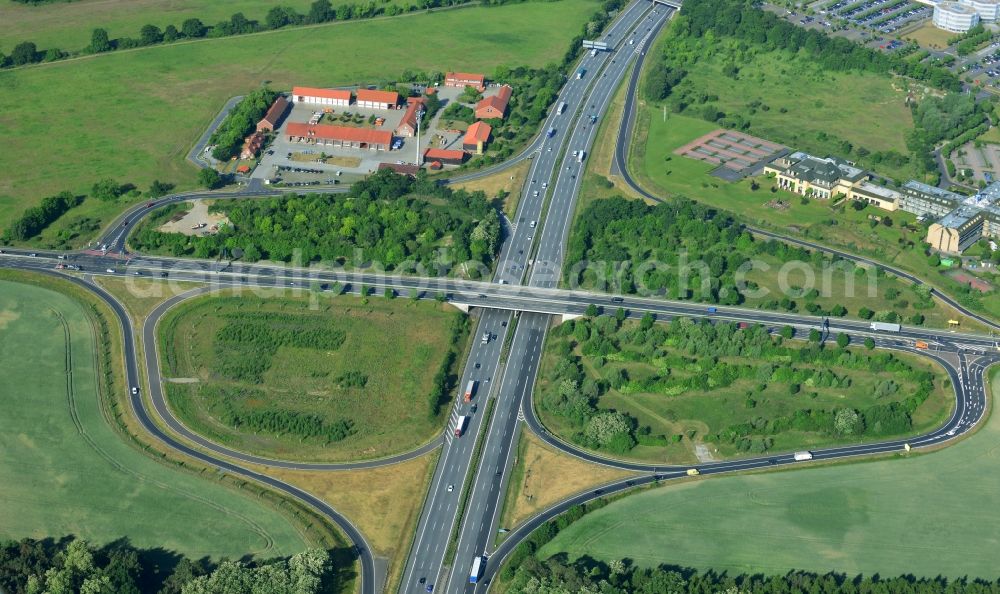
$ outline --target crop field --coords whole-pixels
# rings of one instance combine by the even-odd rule
[[[169,312],[160,323],[160,340],[168,398],[177,415],[194,430],[243,450],[279,458],[341,461],[381,457],[415,448],[432,438],[443,425],[443,410],[430,410],[436,375],[445,363],[450,344],[460,349],[467,335],[460,314],[437,303],[373,298],[368,304],[352,296],[322,297],[317,307],[311,308],[308,297],[259,297],[243,295],[198,297]]]
[[[0,391],[0,501],[0,537],[15,539],[23,537],[44,538],[74,534],[100,544],[127,537],[133,545],[182,552],[193,558],[252,555],[266,557],[297,553],[308,545],[296,530],[280,513],[261,503],[207,479],[173,470],[127,445],[104,418],[99,401],[93,331],[86,313],[77,300],[46,289],[0,280],[0,358],[6,390]]]
[[[594,0],[562,0],[485,8],[477,7],[312,27],[154,47],[0,72],[0,124],[7,147],[0,157],[0,220],[9,220],[44,197],[65,190],[88,194],[93,183],[109,176],[145,189],[154,178],[175,183],[179,189],[194,187],[197,169],[185,161],[186,152],[229,97],[247,92],[266,82],[275,89],[289,89],[294,84],[327,86],[395,79],[404,69],[434,71],[449,69],[492,73],[498,64],[540,66],[561,58],[569,42],[598,5]],[[43,233],[43,241],[85,217],[104,223],[123,206],[88,199]],[[53,130],[59,130],[59,151],[47,142],[38,142]],[[464,35],[443,35],[443,31],[477,30],[475,44]],[[394,42],[371,45],[370,39],[390,39]],[[405,43],[397,34],[403,27],[408,31]],[[110,122],[108,114],[122,114]]]
[[[801,340],[774,345],[762,328],[733,329],[698,326],[686,319],[644,330],[640,323],[625,321],[616,330],[613,318],[604,317],[590,323],[584,317],[549,334],[544,351],[536,406],[547,427],[568,440],[596,449],[596,445],[576,434],[589,435],[600,414],[613,410],[633,417],[638,444],[629,449],[608,447],[611,455],[663,463],[693,463],[700,459],[721,459],[766,452],[787,452],[814,446],[873,441],[893,435],[922,433],[944,422],[952,410],[953,396],[932,363],[912,355],[894,354],[894,359],[868,358],[870,352],[858,345],[845,356],[835,344],[827,344],[825,353],[810,351]],[[583,416],[574,395],[567,394],[567,381],[590,399],[597,410]],[[861,417],[852,430],[836,429],[841,410],[852,410]],[[579,362],[582,377],[572,371],[572,361]],[[923,395],[918,402],[906,403],[918,393]],[[896,408],[911,407],[905,416]]]
[[[579,520],[542,549],[542,558],[565,551],[572,560],[587,555],[599,560],[630,558],[639,566],[674,565],[738,572],[780,574],[790,570],[892,576],[900,575],[997,578],[996,550],[1000,516],[1000,473],[996,472],[1000,450],[1000,418],[994,414],[977,434],[938,452],[866,462],[706,479],[650,490],[622,499]],[[996,371],[991,376],[994,408],[1000,400]]]

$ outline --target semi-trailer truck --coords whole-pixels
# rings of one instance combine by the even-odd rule
[[[486,564],[486,558],[483,556],[476,556],[474,559],[470,574],[469,583],[476,584],[481,577]]]
[[[461,437],[465,431],[467,423],[467,418],[464,414],[458,418],[456,423],[454,433],[455,437]]]
[[[809,451],[802,451],[794,453],[794,461],[805,461],[812,460],[814,455]]]
[[[464,395],[464,402],[471,402],[472,398],[476,385],[476,380],[470,380],[467,385]]]
[[[899,332],[901,328],[900,324],[894,323],[872,322],[870,325],[870,329],[874,331]]]

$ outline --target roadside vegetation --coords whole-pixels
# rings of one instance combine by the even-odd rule
[[[101,547],[124,538],[135,547],[159,550],[163,556],[186,555],[193,559],[285,556],[303,550],[317,534],[300,530],[254,490],[237,491],[221,484],[214,475],[200,476],[183,468],[171,468],[129,444],[113,427],[113,415],[124,414],[117,409],[103,410],[111,398],[104,386],[111,385],[124,394],[127,390],[120,378],[109,384],[120,365],[111,368],[112,335],[96,334],[90,305],[76,301],[73,289],[64,282],[42,279],[41,286],[0,280],[0,323],[5,339],[0,346],[7,397],[0,399],[0,444],[5,453],[0,462],[0,499],[18,504],[4,506],[0,514],[0,537],[10,539],[32,538],[42,540],[72,533]],[[20,280],[22,276],[5,273],[4,277]]]
[[[203,42],[162,45],[129,52],[114,52],[91,59],[0,72],[0,86],[19,89],[0,98],[0,110],[19,124],[5,134],[8,149],[0,157],[0,165],[7,172],[0,181],[0,220],[12,221],[43,197],[67,190],[76,195],[89,194],[95,182],[111,177],[144,190],[154,180],[167,180],[181,190],[196,187],[198,169],[184,161],[189,148],[228,98],[259,88],[265,79],[272,89],[287,89],[296,84],[327,86],[364,83],[381,85],[407,71],[438,72],[449,64],[461,65],[462,70],[492,72],[498,64],[521,65],[533,68],[565,59],[569,40],[577,35],[599,5],[594,0],[565,0],[492,7],[478,7],[401,16],[410,35],[405,43],[369,44],[370,39],[397,39],[398,19],[357,21],[208,40]],[[89,197],[45,229],[32,244],[40,246],[81,246],[125,206],[154,196],[126,192],[109,202]],[[60,131],[67,154],[89,156],[56,160],[36,139],[52,128]],[[479,37],[473,45],[462,35],[442,35],[440,31],[488,30],[496,33]],[[125,114],[112,125],[106,118],[109,113]],[[413,53],[411,47],[429,47],[434,51]],[[35,96],[30,105],[13,97]],[[159,73],[151,83],[150,73]],[[330,55],[342,56],[331,62]]]
[[[211,210],[223,212],[231,223],[217,233],[200,237],[158,231],[157,227],[163,216],[145,223],[130,241],[139,250],[176,256],[191,255],[202,258],[232,256],[234,248],[241,248],[243,261],[267,260],[288,262],[297,256],[302,263],[321,261],[364,267],[376,264],[393,271],[408,262],[412,273],[417,265],[433,275],[472,260],[489,270],[499,248],[500,224],[497,212],[483,193],[452,189],[436,184],[422,175],[415,179],[384,170],[352,185],[347,194],[315,194],[249,201],[218,201]],[[479,266],[464,266],[455,272],[477,276],[482,272]],[[439,250],[446,247],[450,252],[444,258]]]
[[[627,558],[643,570],[664,564],[709,571],[780,576],[790,571],[836,572],[842,589],[852,587],[854,576],[943,576],[921,586],[907,577],[908,587],[935,591],[951,578],[949,589],[960,591],[992,591],[996,584],[997,570],[992,545],[1000,516],[1000,477],[993,470],[1000,441],[1000,419],[994,413],[977,433],[934,453],[897,455],[890,459],[700,480],[641,492],[618,501],[574,524],[541,549],[538,559],[561,558],[576,566],[585,558],[588,568]],[[998,373],[994,369],[988,383],[994,408],[998,402]]]
[[[869,350],[874,344],[850,346],[846,334],[822,344],[816,331],[805,342],[793,341],[794,329],[784,326],[777,337],[769,334],[768,328],[676,318],[664,326],[647,314],[641,322],[627,321],[623,309],[614,316],[586,317],[566,322],[550,332],[541,369],[536,406],[547,426],[568,441],[615,456],[662,462],[691,462],[700,458],[724,458],[775,451],[784,452],[807,447],[869,441],[924,432],[944,422],[952,407],[947,387],[930,364],[914,356]]]
[[[735,217],[703,204],[679,197],[654,205],[615,196],[591,201],[579,213],[567,248],[566,269],[570,286],[679,300],[687,300],[838,317],[849,316],[872,320],[944,327],[954,314],[934,301],[926,287],[913,287],[879,272],[858,266],[849,260],[827,256],[775,240],[756,240]],[[801,263],[809,268],[809,273],[790,263]]]
[[[175,413],[195,431],[241,450],[284,459],[343,461],[383,457],[415,448],[432,438],[444,422],[441,404],[449,399],[456,380],[453,367],[467,340],[467,318],[436,303],[320,295],[314,308],[307,297],[241,295],[198,297],[169,312],[161,322],[159,335],[168,398]]]

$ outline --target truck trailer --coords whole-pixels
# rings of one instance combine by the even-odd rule
[[[476,385],[476,380],[470,380],[467,385],[464,395],[464,402],[471,402],[472,398]]]
[[[475,584],[482,576],[486,563],[486,556],[476,556],[474,559],[470,573],[469,583]]]
[[[462,436],[465,431],[467,423],[467,416],[463,415],[458,418],[455,427],[454,434],[456,438]]]
[[[870,325],[870,329],[874,331],[899,332],[901,328],[901,325],[897,323],[872,322]]]
[[[809,451],[802,451],[794,453],[794,461],[805,461],[812,460],[814,455]]]

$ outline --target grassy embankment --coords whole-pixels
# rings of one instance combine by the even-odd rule
[[[0,451],[0,477],[0,496],[5,502],[0,523],[4,538],[80,536],[100,545],[125,536],[138,547],[161,547],[195,557],[240,557],[247,554],[264,557],[296,553],[312,543],[290,521],[250,492],[242,493],[180,469],[169,468],[130,446],[113,428],[102,405],[107,397],[98,387],[102,374],[89,305],[77,301],[77,290],[62,281],[5,273],[0,285],[0,324],[5,338],[0,344],[6,385],[10,388],[0,402]]]
[[[540,66],[557,60],[597,4],[592,0],[563,0],[487,8],[479,7],[329,25],[155,47],[0,73],[0,86],[11,91],[0,97],[0,113],[4,113],[6,149],[0,157],[0,165],[7,173],[0,182],[0,220],[11,220],[43,197],[66,189],[85,195],[94,182],[109,176],[145,189],[154,178],[175,183],[180,190],[194,187],[197,170],[185,161],[186,152],[229,97],[247,92],[265,81],[274,88],[287,89],[296,83],[323,86],[392,79],[404,69],[436,71],[454,68],[491,73],[498,64]],[[52,242],[60,232],[87,218],[106,224],[124,205],[89,199],[59,220],[34,243],[42,245]],[[37,139],[51,130],[59,130],[64,156],[56,160],[50,148]],[[441,35],[441,31],[484,30],[471,45],[464,36]],[[407,43],[370,44],[370,39],[396,39],[401,26],[408,30]],[[87,242],[89,231],[74,239],[74,245]],[[126,114],[112,123],[106,119],[109,113]],[[413,47],[434,48],[426,52],[412,52]]]
[[[938,452],[868,462],[710,479],[646,491],[612,504],[575,523],[542,549],[543,558],[564,551],[574,559],[586,554],[600,560],[629,558],[642,567],[666,564],[738,572],[778,574],[791,570],[872,574],[996,578],[995,545],[1000,518],[1000,474],[995,472],[1000,444],[1000,419],[994,414],[977,434]],[[993,405],[998,402],[997,370],[990,374]]]
[[[431,415],[429,405],[434,377],[444,362],[447,349],[452,340],[452,328],[461,314],[437,303],[373,298],[367,303],[356,297],[321,295],[316,309],[309,306],[311,296],[263,298],[244,294],[238,297],[214,296],[192,299],[168,313],[160,323],[159,336],[164,378],[168,378],[167,393],[173,410],[192,429],[235,448],[277,458],[335,461],[377,458],[412,449],[430,440],[440,429],[447,406]],[[316,418],[323,424],[322,436],[301,427],[310,423]],[[349,424],[349,434],[332,436],[342,420]],[[466,340],[467,332],[461,331],[459,342]],[[294,335],[308,336],[302,343]]]

